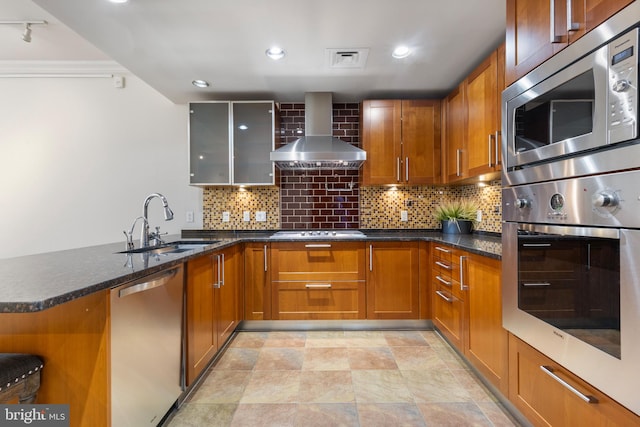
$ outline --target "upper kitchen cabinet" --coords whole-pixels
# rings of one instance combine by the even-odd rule
[[[443,149],[444,179],[445,183],[453,183],[486,175],[483,180],[495,178],[501,169],[500,152],[500,112],[501,92],[504,88],[504,49],[502,45],[494,51],[451,92],[444,100],[444,128]]]
[[[508,85],[519,79],[540,64],[632,2],[634,0],[554,0],[547,1],[533,0],[507,0],[506,51],[506,81]]]
[[[190,184],[199,185],[273,185],[275,181],[274,167],[269,157],[275,146],[275,106],[273,101],[262,101],[222,102],[221,101],[190,103],[189,137],[190,141]]]
[[[361,125],[362,147],[368,154],[363,167],[362,178],[362,185],[417,185],[438,183],[440,176],[440,144],[441,108],[439,100],[365,100],[362,104]]]

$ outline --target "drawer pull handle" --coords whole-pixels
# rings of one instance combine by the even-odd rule
[[[442,247],[436,246],[435,249],[442,252],[446,253],[450,253],[451,251],[447,249]]]
[[[452,266],[445,264],[439,261],[436,261],[435,264],[443,268],[450,270],[452,269]]]
[[[550,366],[541,365],[540,368],[548,375],[570,391],[587,403],[598,403],[598,400],[595,396],[587,395],[581,392],[554,373],[554,368]]]
[[[305,247],[308,248],[331,248],[331,244],[305,244]]]
[[[435,276],[436,280],[437,280],[446,285],[447,286],[451,287],[451,282],[447,281],[440,276]]]
[[[305,287],[309,289],[327,289],[332,287],[332,285],[330,284],[306,284]]]
[[[521,284],[525,287],[540,287],[551,286],[551,283],[545,282],[542,282],[538,283],[523,283]]]
[[[455,299],[447,297],[445,294],[440,291],[436,291],[436,294],[449,303],[453,303]]]

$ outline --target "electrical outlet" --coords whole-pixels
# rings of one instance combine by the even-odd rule
[[[194,212],[192,211],[186,211],[186,218],[185,218],[187,223],[193,223],[194,221]]]
[[[225,222],[229,222],[230,220],[230,212],[226,211],[222,213],[222,221]]]
[[[266,220],[266,211],[257,211],[255,216],[257,222],[265,222]]]
[[[408,220],[408,211],[404,210],[402,210],[401,213],[401,221],[403,222],[407,222]]]
[[[250,222],[251,218],[250,211],[243,211],[243,221],[246,222]]]
[[[477,210],[476,215],[476,222],[481,222],[482,220],[482,212],[481,210]]]

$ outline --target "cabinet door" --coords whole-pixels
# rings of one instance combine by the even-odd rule
[[[506,9],[506,74],[507,86],[524,75],[562,49],[568,45],[567,32],[566,1],[516,0],[507,0]],[[550,9],[554,5],[554,10]]]
[[[270,152],[274,150],[274,102],[254,102],[249,101],[245,102],[232,102],[233,120],[233,184],[253,184],[274,185],[274,166],[270,159]]]
[[[231,335],[239,323],[240,319],[239,313],[238,292],[239,287],[238,283],[241,278],[239,275],[239,268],[241,260],[241,253],[239,245],[235,245],[213,256],[219,267],[220,286],[216,289],[215,299],[217,342],[218,349],[222,347],[226,341]]]
[[[441,113],[440,100],[402,100],[402,162],[401,181],[413,185],[440,183],[441,173],[441,142],[440,131],[441,121],[440,117]]]
[[[467,147],[469,176],[476,176],[500,170],[499,165],[499,146],[500,142],[499,133],[499,115],[498,52],[494,50],[467,78],[466,88],[467,122],[466,143]]]
[[[365,100],[362,105],[362,127],[361,131],[362,139],[362,147],[367,153],[367,159],[363,164],[362,179],[362,185],[391,184],[400,183],[402,154],[401,149],[401,100]]]
[[[465,151],[466,125],[466,106],[465,83],[463,82],[455,89],[450,93],[445,102],[445,131],[444,146],[445,168],[444,172],[445,176],[445,183],[449,183],[457,181],[467,177],[467,159]]]
[[[190,112],[189,121],[189,151],[190,184],[231,184],[230,160],[229,102],[207,102],[205,103],[189,103]]]
[[[271,320],[271,287],[269,275],[269,258],[270,252],[268,243],[249,243],[245,245],[244,255],[245,259],[244,271],[245,281],[245,297],[244,318],[247,320]]]
[[[464,282],[467,288],[467,292],[465,302],[469,321],[465,355],[478,370],[502,392],[506,395],[508,391],[508,335],[502,324],[501,261],[474,254],[467,254],[467,258],[463,262]]]
[[[215,324],[214,299],[214,276],[217,276],[217,271],[214,275],[212,259],[211,255],[207,255],[188,261],[187,266],[186,306],[187,320],[187,385],[190,385],[207,365],[217,350],[218,346]]]
[[[590,31],[626,6],[632,3],[634,0],[573,0],[573,2],[581,3],[584,1],[585,25],[586,31]]]
[[[509,335],[509,400],[536,426],[636,426],[640,425],[640,418],[618,404],[607,396],[583,381],[530,346],[513,335]],[[584,395],[594,397],[598,403],[588,403],[579,397],[558,381],[560,379]],[[558,378],[554,379],[549,373],[550,372]]]
[[[367,271],[367,319],[419,319],[419,242],[370,242],[367,248],[367,252],[369,264]]]

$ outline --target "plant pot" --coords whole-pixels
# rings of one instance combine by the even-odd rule
[[[442,223],[442,233],[447,234],[470,234],[472,230],[473,225],[472,221],[466,220],[459,220],[455,221],[443,220]]]

